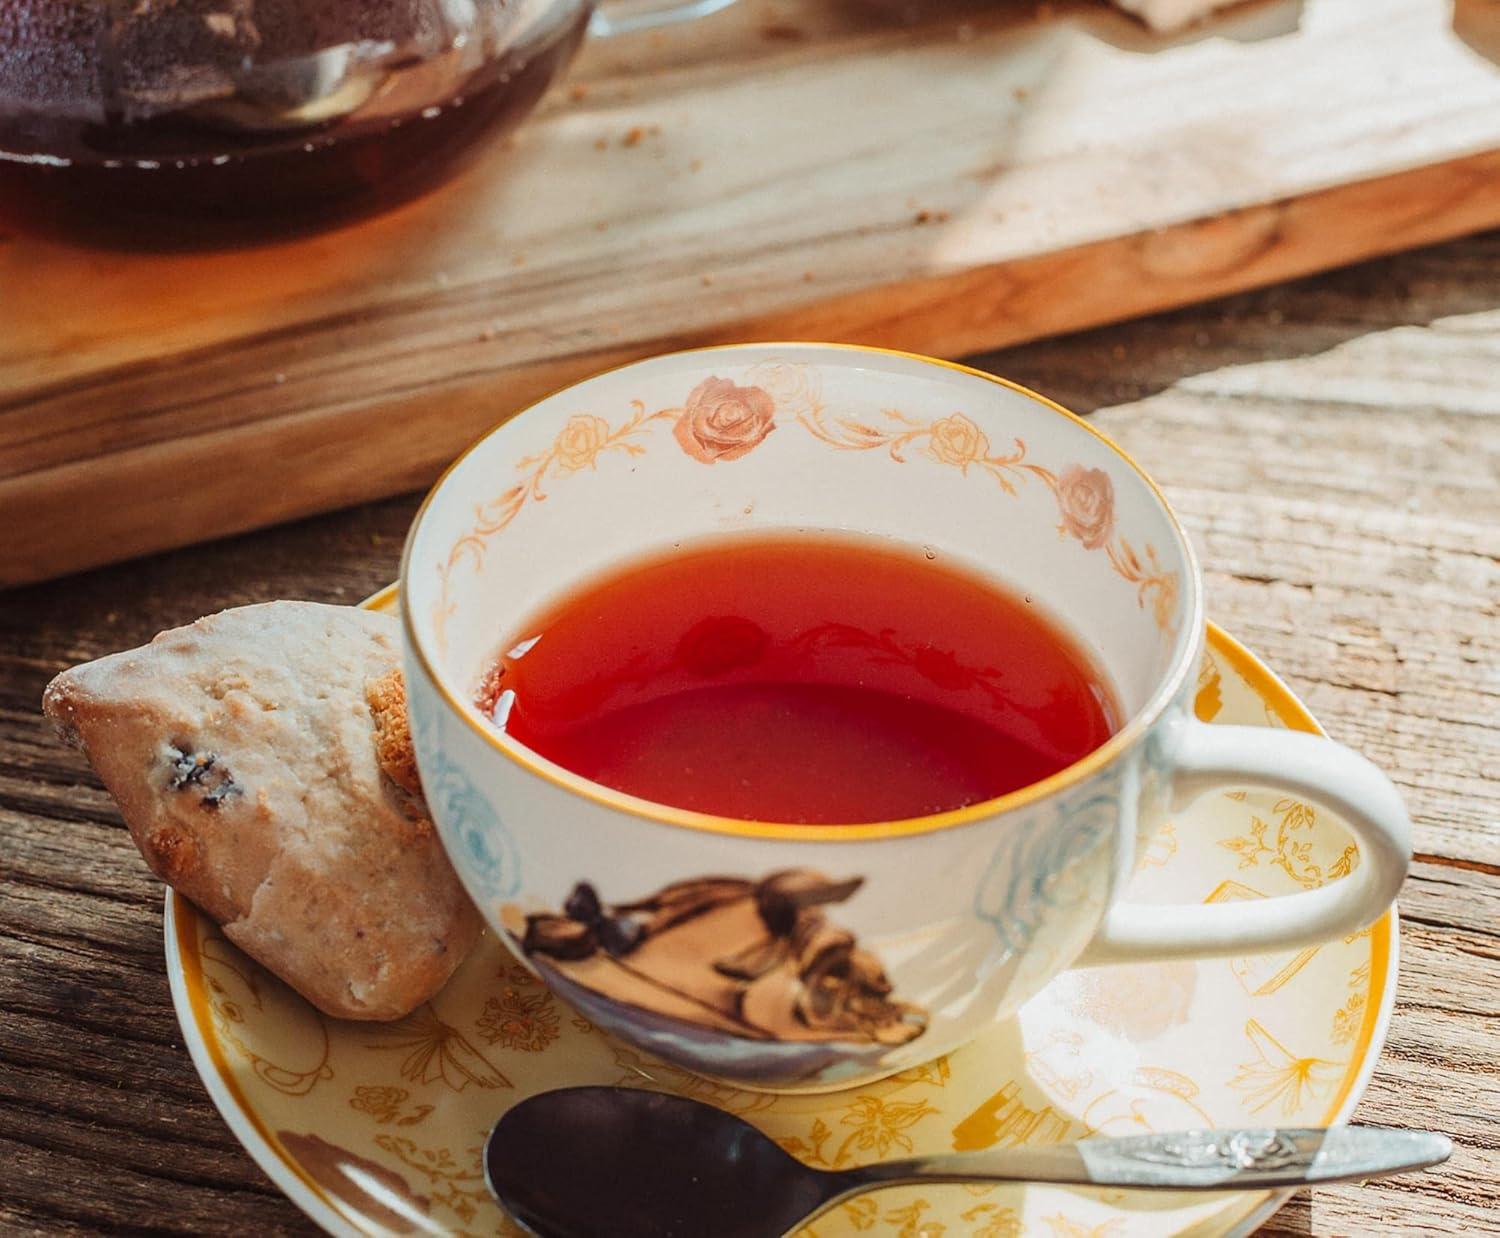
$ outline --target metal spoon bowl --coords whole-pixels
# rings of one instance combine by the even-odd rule
[[[731,1114],[686,1098],[630,1088],[582,1087],[540,1093],[511,1108],[492,1129],[483,1154],[486,1178],[493,1195],[520,1224],[546,1238],[702,1238],[769,1238],[790,1232],[840,1201],[872,1189],[921,1182],[1030,1182],[1185,1191],[1259,1189],[1366,1178],[1431,1166],[1447,1159],[1453,1149],[1445,1136],[1423,1132],[1351,1127],[1172,1132],[1033,1148],[903,1159],[837,1172],[814,1170],[786,1153],[758,1129]]]

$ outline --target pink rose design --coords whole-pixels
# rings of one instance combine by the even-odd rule
[[[726,379],[711,376],[692,390],[674,428],[675,437],[688,455],[704,463],[741,458],[765,439],[774,428],[774,402],[768,393],[756,386],[741,387]]]
[[[1098,549],[1108,542],[1114,530],[1113,491],[1109,475],[1100,469],[1088,469],[1075,465],[1064,471],[1057,482],[1057,497],[1064,530],[1076,538],[1088,549]]]

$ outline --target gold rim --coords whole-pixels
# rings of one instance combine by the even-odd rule
[[[906,351],[859,345],[790,341],[709,346],[675,351],[614,366],[556,390],[524,406],[486,432],[448,466],[424,498],[412,522],[403,551],[398,588],[405,641],[445,706],[485,743],[533,775],[594,802],[650,822],[728,836],[809,843],[870,841],[935,833],[1019,809],[1065,790],[1100,770],[1140,739],[1154,724],[1198,662],[1204,631],[1201,578],[1189,538],[1157,484],[1125,450],[1080,416],[1024,386],[970,366]],[[875,823],[811,825],[735,819],[662,805],[595,784],[506,739],[486,724],[448,687],[417,632],[409,599],[410,563],[417,536],[436,495],[455,471],[499,430],[537,407],[584,384],[638,366],[702,354],[776,350],[787,351],[833,350],[898,358],[975,377],[1018,394],[1080,426],[1128,465],[1155,495],[1174,534],[1186,566],[1188,610],[1167,675],[1146,704],[1111,738],[1085,757],[1048,778],[1002,796],[941,814]]]

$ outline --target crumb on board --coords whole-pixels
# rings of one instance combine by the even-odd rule
[[[579,83],[572,86],[569,91],[569,96],[572,101],[576,102],[580,102],[586,99],[589,93],[587,85]]]
[[[945,210],[937,210],[923,209],[916,212],[914,222],[918,225],[944,222],[949,219],[949,212]]]
[[[662,132],[659,125],[652,124],[643,126],[639,125],[631,127],[621,140],[621,145],[628,148],[638,146],[645,138],[657,136]]]
[[[608,141],[603,136],[596,138],[593,144],[595,149],[601,151],[608,149]]]

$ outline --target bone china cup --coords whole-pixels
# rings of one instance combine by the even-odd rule
[[[873,1079],[949,1052],[1014,1010],[1058,972],[1074,965],[1252,953],[1306,946],[1360,929],[1392,903],[1410,860],[1409,819],[1392,784],[1363,758],[1329,740],[1290,731],[1201,725],[1190,711],[1205,634],[1202,580],[1186,535],[1155,486],[1119,448],[1067,411],[1013,384],[946,362],[861,347],[779,344],[721,347],[658,357],[602,374],[552,395],[492,431],[455,464],[429,496],[408,537],[401,584],[410,715],[422,781],[446,850],[493,932],[591,1022],[638,1047],[701,1074],[772,1090],[821,1090]],[[734,820],[662,806],[597,785],[526,750],[495,728],[471,702],[505,635],[574,587],[623,563],[710,536],[831,530],[927,549],[947,564],[1029,594],[1088,648],[1113,686],[1125,724],[1102,747],[1048,779],[999,798],[932,817],[858,825],[807,826]],[[1139,906],[1118,898],[1145,843],[1174,810],[1207,791],[1263,787],[1337,813],[1359,844],[1351,873],[1309,892],[1242,902]]]

